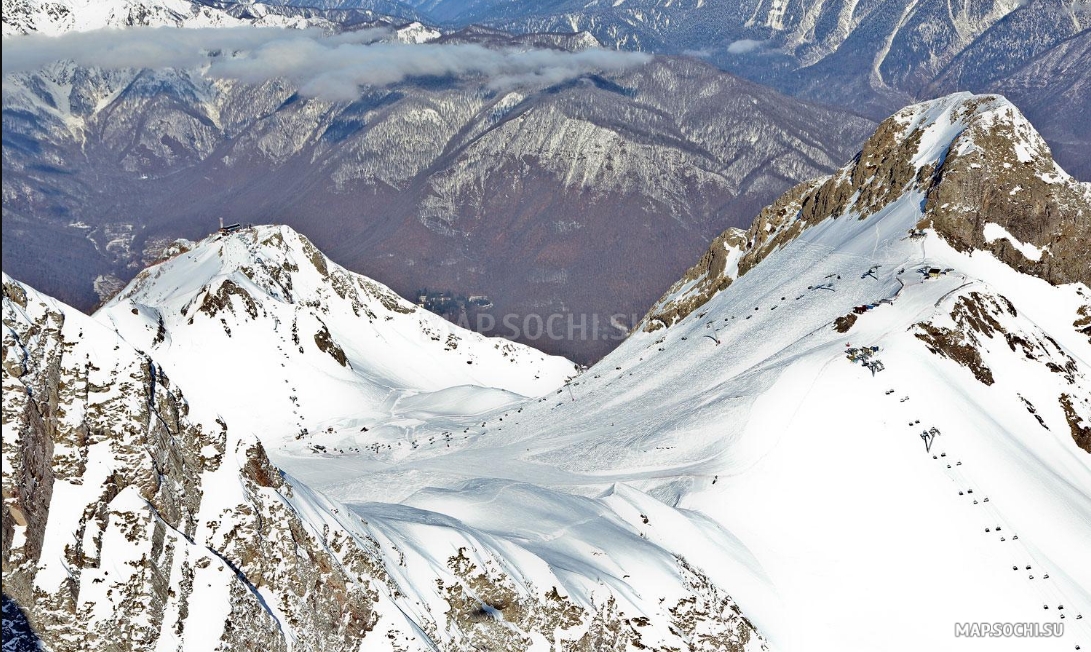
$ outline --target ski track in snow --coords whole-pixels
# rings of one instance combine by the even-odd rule
[[[931,625],[921,639],[952,644],[954,620],[1052,622],[1064,604],[1066,635],[1060,639],[957,640],[965,649],[1070,650],[1074,640],[1087,640],[1086,621],[1090,568],[1078,560],[1090,513],[1088,463],[1080,457],[1062,465],[1064,477],[1052,478],[1040,442],[1023,443],[1017,430],[1034,423],[1014,409],[990,415],[969,372],[946,360],[933,359],[905,328],[948,310],[958,297],[1003,287],[1027,325],[1055,333],[1058,316],[1041,312],[1026,291],[1045,291],[1035,280],[1013,287],[1009,273],[987,255],[965,257],[931,236],[919,245],[904,238],[916,212],[898,208],[858,226],[845,219],[812,230],[759,269],[780,269],[771,279],[756,269],[669,332],[640,333],[560,392],[483,417],[420,425],[414,437],[449,429],[465,438],[442,450],[390,461],[355,459],[345,465],[346,475],[326,478],[326,490],[349,502],[377,498],[379,487],[403,486],[408,499],[432,486],[462,487],[473,478],[489,477],[553,487],[594,497],[616,485],[631,486],[674,505],[702,512],[731,527],[775,590],[785,592],[787,618],[736,592],[743,610],[769,635],[774,649],[863,649],[902,627]],[[859,524],[834,528],[761,496],[777,478],[798,487],[788,478],[799,463],[848,471],[862,464],[880,467],[847,482],[864,492],[889,469],[916,486],[882,489],[901,508],[914,545],[878,540]],[[1009,483],[1036,485],[1059,501],[1075,499],[1075,513],[1058,504],[1049,507],[1051,518],[1064,513],[1060,527],[1048,525],[1049,517],[1027,518],[1041,494],[1009,506],[1010,489],[997,492],[998,472],[977,473],[997,460],[982,458],[981,445],[992,445],[989,433],[977,432],[973,447],[962,442],[965,425],[1004,432],[1005,465],[1029,455],[1039,458]],[[861,395],[868,423],[876,423],[869,456],[830,453],[838,447],[839,411],[857,403],[829,393],[834,386]],[[806,521],[816,537],[857,537],[889,550],[878,558],[853,546],[842,555],[860,562],[850,569],[791,529],[768,524],[767,510]],[[829,614],[807,615],[807,601],[790,596],[820,596],[865,622],[853,637],[829,623]],[[845,342],[878,345],[887,368],[874,376],[844,359]],[[892,596],[855,574],[906,560],[907,570],[892,572],[890,583],[905,582]],[[864,314],[847,335],[834,334],[829,323],[853,305],[893,299]],[[898,536],[902,515],[897,510],[874,513],[873,530]],[[941,429],[932,449],[940,458],[924,452],[918,431],[934,426]],[[898,619],[886,615],[902,599],[928,606]],[[1051,421],[1050,447],[1069,445],[1063,422]],[[859,584],[824,572],[807,580],[823,562],[853,575]],[[1090,356],[1075,337],[1061,344],[1084,365]],[[919,266],[954,269],[938,280],[921,280]],[[820,229],[850,231],[846,241],[830,247]],[[833,293],[803,289],[832,273]],[[972,418],[955,419],[960,396],[975,407]],[[783,311],[778,336],[768,337],[769,317]],[[721,347],[701,337],[714,320]],[[299,458],[284,463],[324,470],[324,464]],[[743,424],[720,421],[730,413],[751,415]],[[859,277],[873,264],[880,264],[877,279]],[[975,505],[960,489],[991,500]],[[1010,570],[1031,565],[1036,579]],[[808,437],[829,447],[801,447]],[[933,468],[956,457],[961,466]],[[672,355],[656,354],[659,338]],[[948,547],[956,551],[948,561],[941,558]],[[352,477],[353,467],[372,478]],[[813,566],[798,566],[793,554]],[[1059,491],[1044,489],[1058,479]],[[865,248],[853,255],[854,242]]]

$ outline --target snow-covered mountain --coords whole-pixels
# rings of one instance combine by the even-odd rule
[[[421,425],[410,435],[419,447],[398,447],[404,433],[377,432],[371,449],[333,456],[285,455],[282,465],[350,504],[385,498],[458,516],[467,525],[506,532],[492,516],[466,507],[494,500],[482,485],[519,482],[591,496],[628,491],[658,499],[665,514],[699,514],[729,531],[736,542],[727,553],[700,536],[647,535],[703,568],[720,568],[742,610],[777,650],[1069,650],[1089,642],[1091,564],[1085,550],[1091,535],[1091,297],[1085,253],[1091,233],[1091,186],[1075,181],[1054,163],[1044,142],[1014,106],[1001,97],[960,94],[906,108],[885,121],[854,160],[832,176],[801,185],[764,211],[750,231],[726,233],[619,348],[553,395],[486,416]],[[1060,638],[955,639],[956,622],[1063,622]]]
[[[120,28],[137,26],[154,27],[226,27],[252,24],[271,26],[307,26],[306,20],[294,20],[269,11],[264,4],[250,4],[250,14],[245,18],[237,17],[220,7],[191,0],[3,0],[2,9],[3,18],[2,27],[4,36],[33,33],[54,35],[75,31],[87,31],[105,28]]]
[[[1039,107],[1037,95],[1058,93],[1079,78],[1087,85],[1086,65],[1074,64],[1063,72],[1036,64],[1037,59],[1070,38],[1087,35],[1091,22],[1091,10],[1084,0],[976,0],[972,2],[945,2],[941,0],[629,0],[605,2],[598,0],[560,0],[548,2],[506,2],[498,0],[412,0],[407,2],[429,19],[450,26],[479,23],[514,32],[589,32],[604,44],[621,49],[690,54],[705,57],[725,69],[795,96],[848,107],[877,119],[907,103],[957,91],[1005,92],[1037,122],[1063,162],[1082,178],[1088,178],[1084,165],[1091,142],[1091,133],[1081,129],[1077,141],[1063,119],[1054,125],[1051,118],[1055,112],[1069,113],[1066,104]],[[1037,67],[1034,83],[1037,93],[1014,93],[1005,80],[1023,66]]]
[[[569,362],[460,330],[335,264],[291,228],[262,226],[175,245],[91,319],[4,276],[3,550],[6,615],[21,608],[50,649],[140,649],[641,650],[1070,650],[1091,645],[1091,264],[1091,185],[1068,176],[1029,121],[1007,99],[962,93],[910,106],[883,122],[853,160],[828,176],[799,184],[762,211],[750,229],[723,232],[617,350],[572,380]],[[26,216],[53,200],[63,209],[103,195],[102,216],[120,211],[149,176],[178,191],[149,214],[206,221],[226,207],[211,186],[241,187],[240,160],[277,160],[253,192],[233,200],[268,218],[284,197],[341,172],[379,178],[399,197],[425,187],[426,220],[367,226],[354,238],[339,219],[324,222],[341,252],[389,236],[399,265],[421,248],[421,229],[498,249],[538,217],[564,214],[554,204],[478,231],[444,219],[465,195],[484,213],[554,199],[557,187],[538,179],[592,180],[591,190],[637,188],[638,205],[672,215],[667,234],[691,224],[662,207],[692,206],[672,180],[697,178],[710,206],[723,184],[802,179],[830,153],[821,132],[854,127],[816,108],[805,128],[783,130],[774,100],[699,65],[669,59],[623,75],[586,77],[523,99],[452,84],[407,85],[344,107],[305,100],[281,82],[248,88],[183,73],[105,73],[65,67],[5,81],[5,257],[52,228],[130,260],[162,250],[130,223],[33,222]],[[913,13],[944,9],[921,1],[902,14],[898,30],[838,34],[836,50],[870,62],[875,33],[919,55],[913,36],[970,40],[1015,4],[962,5],[989,17],[954,35]],[[560,277],[575,244],[536,233],[511,254],[537,283]],[[63,173],[95,148],[86,134],[140,133],[134,140],[103,138],[131,178]],[[957,623],[1063,623],[1060,637],[958,639]],[[996,83],[1035,84],[1035,69],[1063,69],[1082,52],[1078,34]],[[670,256],[650,262],[613,248],[627,282],[656,287]],[[792,142],[809,156],[724,171],[772,142]],[[608,228],[552,224],[592,244],[634,228],[602,210]],[[769,30],[807,27],[790,3],[760,4]],[[725,104],[745,117],[747,140],[730,139],[709,107]],[[412,158],[424,123],[449,137],[434,159]],[[609,204],[628,217],[634,206],[593,191],[570,199],[584,213]],[[405,266],[451,277],[450,246]],[[21,249],[58,267],[66,248]],[[894,3],[851,5],[888,22]],[[445,39],[503,38],[472,30]],[[380,205],[381,191],[345,200]],[[404,120],[378,134],[384,116]],[[541,184],[512,190],[512,178]]]
[[[301,649],[356,649],[355,639],[375,626],[380,613],[397,614],[372,542],[327,528],[339,518],[325,505],[293,492],[252,435],[229,429],[211,412],[190,404],[161,368],[97,322],[3,275],[3,524],[4,592],[24,609],[49,650],[134,649],[213,649],[217,646],[259,645],[276,650],[297,639],[308,642]],[[413,632],[402,616],[393,628]]]
[[[304,237],[286,226],[257,226],[226,234],[215,233],[199,243],[179,243],[176,255],[142,272],[118,295],[94,316],[165,367],[197,403],[215,406],[230,424],[261,435],[266,445],[309,439],[307,435],[330,429],[360,434],[390,421],[410,431],[415,421],[442,414],[475,414],[555,390],[578,371],[573,363],[500,338],[490,338],[467,331],[409,302],[382,285],[331,262]],[[231,372],[210,374],[210,363]]]
[[[624,650],[639,648],[749,651],[766,650],[764,642],[719,583],[669,549],[648,540],[641,521],[666,509],[646,496],[623,490],[599,501],[539,489],[481,485],[481,490],[507,494],[485,509],[463,504],[462,511],[488,514],[509,529],[507,534],[476,530],[447,515],[399,505],[346,506],[324,498],[270,464],[262,445],[247,428],[229,425],[217,408],[230,404],[230,396],[206,404],[189,395],[154,362],[102,324],[3,275],[3,548],[5,649],[45,649],[60,652],[106,649],[119,651],[245,649],[282,651],[547,649]],[[671,526],[709,534],[730,547],[731,540],[709,523],[682,518]],[[550,524],[559,529],[551,540],[529,538],[522,530]],[[210,356],[207,378],[235,370]]]
[[[898,200],[912,182],[922,202],[918,228],[933,227],[958,251],[986,250],[1020,272],[1037,276],[1055,285],[1073,283],[1091,284],[1091,271],[1084,254],[1089,232],[1091,184],[1075,181],[1053,161],[1047,144],[1017,108],[1003,98],[962,94],[908,108],[884,122],[860,152],[856,163],[835,175],[801,184],[762,211],[748,230],[731,229],[723,233],[694,267],[666,293],[645,318],[644,327],[650,332],[684,318],[810,226],[847,211],[866,217]],[[932,133],[915,125],[924,120]],[[926,136],[936,141],[922,144]]]
[[[140,625],[136,640],[201,647],[205,636],[248,636],[273,649],[384,649],[553,649],[563,644],[576,649],[799,650],[1068,650],[1089,643],[1091,572],[1091,295],[1085,254],[1091,232],[1091,185],[1075,181],[1054,163],[1045,142],[1012,104],[1001,97],[959,94],[906,108],[882,123],[855,159],[833,175],[800,185],[762,212],[749,231],[726,231],[618,349],[558,390],[522,401],[497,401],[473,368],[524,381],[550,360],[514,346],[505,357],[490,340],[459,332],[326,259],[305,240],[285,227],[259,227],[208,239],[148,270],[92,320],[4,277],[4,590],[59,650],[107,639],[121,622]],[[1060,637],[955,639],[955,624],[970,622],[1064,623]],[[297,442],[297,423],[282,424],[304,382],[318,387],[305,407],[335,416]],[[395,399],[359,418],[386,386]],[[321,402],[358,387],[349,407]],[[232,608],[255,630],[236,632]],[[214,624],[205,631],[187,623],[198,614]],[[111,620],[138,606],[144,619]],[[288,539],[315,552],[286,554]]]

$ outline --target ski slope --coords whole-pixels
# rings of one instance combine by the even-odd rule
[[[408,502],[443,512],[451,507],[433,497],[436,485],[468,491],[461,483],[481,477],[532,483],[592,496],[626,486],[717,522],[739,539],[739,553],[755,560],[754,573],[725,585],[776,650],[953,649],[1066,650],[1087,637],[1086,625],[1070,616],[1063,639],[953,640],[954,622],[1052,622],[1061,604],[1069,614],[1091,614],[1091,555],[1091,467],[1087,454],[1075,447],[1057,398],[1064,391],[1080,397],[1082,414],[1087,414],[1089,345],[1064,323],[1089,296],[1083,287],[1055,287],[1012,271],[987,254],[970,257],[953,251],[932,235],[922,241],[900,240],[915,221],[908,203],[863,222],[837,221],[789,245],[666,334],[639,333],[565,389],[542,400],[471,422],[453,420],[435,429],[457,433],[452,446],[439,433],[414,435],[424,452],[396,460],[384,453],[280,461],[306,480],[348,502],[401,492]],[[935,356],[909,331],[916,322],[943,318],[957,298],[971,292],[1002,291],[1020,314],[1008,331],[1059,344],[1051,353],[1075,359],[1079,372],[1072,387],[1049,368],[1011,352],[1003,339],[992,340],[985,358],[998,381],[985,387],[965,368]],[[895,296],[894,303],[868,312],[844,335],[834,332],[831,322],[857,305]],[[847,344],[877,346],[885,369],[874,374],[844,356]],[[724,566],[724,553],[714,548],[689,561],[707,570]],[[494,520],[489,508],[459,515],[466,524],[485,527]],[[954,269],[942,279],[926,281],[914,270],[921,265]],[[927,452],[919,433],[933,427],[941,431]],[[835,291],[806,290],[833,274]],[[1047,426],[1039,425],[1019,396],[1033,404]],[[762,586],[754,603],[738,586]],[[879,279],[859,277],[880,260]],[[769,590],[783,602],[765,600]],[[711,330],[722,344],[704,337]]]

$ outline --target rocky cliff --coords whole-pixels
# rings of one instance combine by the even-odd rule
[[[3,563],[6,593],[23,607],[44,643],[52,650],[139,650],[174,643],[190,649],[296,649],[355,650],[377,623],[375,583],[385,580],[381,565],[363,542],[324,533],[307,524],[290,501],[292,490],[255,439],[229,431],[224,421],[192,414],[186,399],[154,363],[95,322],[4,276],[3,305],[3,460]]]

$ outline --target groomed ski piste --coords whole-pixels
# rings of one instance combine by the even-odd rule
[[[1091,458],[1074,444],[1070,423],[1091,423],[1091,342],[1073,326],[1079,307],[1091,304],[1091,291],[1080,283],[1056,286],[1013,269],[986,251],[957,252],[932,230],[917,231],[925,197],[913,190],[862,220],[853,210],[810,227],[677,323],[652,332],[639,331],[595,366],[538,398],[496,402],[457,382],[385,403],[339,405],[301,440],[268,430],[253,409],[233,411],[229,424],[257,431],[277,464],[307,485],[335,499],[429,563],[448,558],[456,546],[447,536],[487,539],[506,558],[545,563],[572,594],[593,601],[604,586],[646,608],[678,591],[654,568],[675,555],[731,595],[773,650],[1056,650],[1091,649],[1091,554]],[[942,157],[962,131],[953,116],[957,97],[920,105],[918,168]],[[957,623],[1064,623],[1063,637],[956,638]],[[125,292],[100,314],[133,340],[154,338],[153,312],[127,325],[130,299],[146,306],[164,303]],[[926,338],[930,330],[960,334],[979,359],[960,362]],[[174,378],[200,378],[186,366],[191,356],[151,351]],[[167,327],[175,352],[185,338],[211,337],[219,323],[208,333]],[[969,311],[992,327],[970,330],[955,318]],[[868,307],[843,334],[833,324],[862,305]],[[327,355],[308,349],[301,359],[310,366]]]

